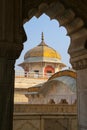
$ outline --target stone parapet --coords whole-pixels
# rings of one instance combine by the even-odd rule
[[[76,105],[66,105],[68,104],[58,105],[60,104],[55,105],[51,104],[52,105],[48,104],[47,105],[43,104],[45,105],[41,104],[15,104],[14,107],[14,115],[16,112],[16,114],[20,113],[18,114],[22,113],[25,114],[23,113],[28,114],[36,114],[34,113],[39,114],[41,113],[44,114],[50,113],[49,114],[55,113],[62,114],[62,113],[66,114],[70,114],[71,113],[76,114],[77,112],[77,110]]]
[[[77,130],[77,117],[76,104],[70,105],[64,104],[58,105],[60,104],[55,105],[49,104],[46,105],[40,104],[41,105],[37,104],[15,104],[14,107],[13,125],[13,130],[20,130],[18,129],[24,130],[28,129],[29,130],[54,130],[52,129],[59,130],[57,129],[66,130],[64,129],[71,130]]]

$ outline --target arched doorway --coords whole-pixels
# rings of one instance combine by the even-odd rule
[[[53,75],[55,71],[53,67],[49,65],[45,67],[44,70],[44,75],[48,77],[52,75],[52,73]]]

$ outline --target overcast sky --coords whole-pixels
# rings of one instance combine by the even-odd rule
[[[47,15],[43,14],[44,15],[40,15],[42,16],[38,18],[34,17],[28,22],[25,25],[24,23],[24,28],[27,36],[27,40],[24,44],[23,42],[24,48],[19,58],[16,62],[15,67],[16,70],[21,70],[21,67],[16,66],[18,65],[18,64],[23,62],[24,60],[24,54],[30,49],[38,45],[41,41],[41,34],[43,31],[44,35],[44,39],[45,43],[49,45],[49,46],[53,48],[58,52],[59,52],[62,58],[62,62],[66,64],[69,68],[71,66],[69,62],[69,54],[67,53],[69,45],[70,45],[70,39],[68,35],[67,37],[67,30],[63,27],[58,27],[60,26],[58,21],[54,19],[52,21]]]

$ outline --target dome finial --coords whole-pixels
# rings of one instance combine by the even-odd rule
[[[44,35],[42,31],[42,43],[44,40]]]

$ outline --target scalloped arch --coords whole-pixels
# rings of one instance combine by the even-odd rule
[[[44,2],[44,3],[42,2],[39,6],[38,4],[38,8],[33,8],[28,11],[28,14],[27,13],[26,16],[28,15],[28,17],[25,18],[27,19],[24,19],[24,23],[25,22],[29,20],[34,16],[38,17],[37,18],[39,17],[44,13],[50,17],[50,19],[56,19],[58,22],[59,20],[60,26],[64,26],[67,30],[69,36],[74,39],[74,38],[76,39],[78,34],[79,37],[80,35],[79,31],[82,31],[84,27],[84,23],[82,19],[78,17],[75,16],[75,14],[72,9],[68,8],[65,8],[63,4],[60,2],[53,2],[49,4],[48,4]]]
[[[56,19],[60,24],[60,26],[64,26],[66,29],[68,33],[67,35],[70,36],[71,40],[71,43],[69,47],[68,52],[71,56],[71,58],[73,57],[75,53],[79,50],[80,46],[84,48],[85,50],[85,42],[82,41],[82,39],[85,39],[86,42],[87,38],[87,29],[85,27],[84,21],[79,17],[76,15],[75,16],[75,12],[70,8],[68,8],[59,1],[49,2],[44,2],[42,1],[37,7],[35,6],[31,7],[33,8],[27,9],[27,13],[26,16],[25,16],[23,21],[25,22],[29,20],[34,16],[36,16],[38,18],[44,13],[50,17],[50,19]],[[73,66],[73,60],[71,59],[70,61]],[[79,43],[79,44],[76,43],[80,42]],[[76,66],[72,67],[75,68],[75,67]]]

